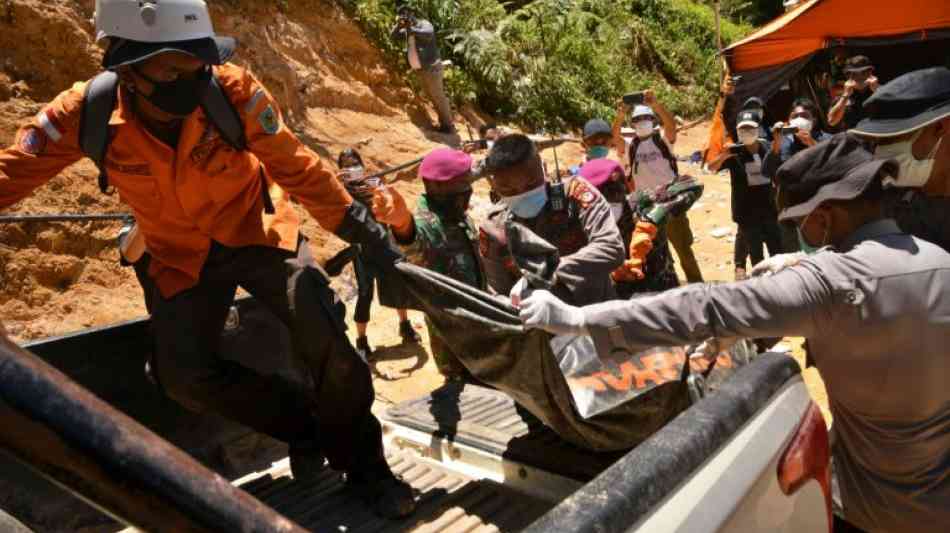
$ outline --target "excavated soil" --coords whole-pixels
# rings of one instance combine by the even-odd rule
[[[346,146],[358,146],[370,168],[382,168],[410,160],[451,139],[428,130],[436,114],[426,102],[415,96],[401,74],[406,65],[390,65],[335,4],[320,0],[295,0],[279,11],[276,2],[256,0],[211,0],[217,32],[237,37],[241,45],[235,62],[249,67],[280,100],[286,122],[313,150],[329,160]],[[37,223],[0,225],[0,319],[15,339],[26,341],[135,318],[145,314],[140,291],[131,269],[120,267],[114,244],[118,223]],[[93,0],[0,0],[0,145],[12,143],[17,127],[37,113],[42,105],[75,81],[88,79],[98,71],[101,52],[93,41]],[[373,364],[380,407],[416,396],[442,383],[427,350],[427,338],[420,346],[400,344],[395,310],[374,306],[369,335],[381,361]],[[705,197],[691,212],[699,262],[708,280],[732,279],[732,245],[728,176],[703,174],[695,165],[684,165],[691,172],[701,175],[707,186]],[[126,211],[116,197],[99,194],[94,165],[81,161],[3,213],[105,213]],[[320,228],[303,213],[304,228],[318,256],[326,258],[343,248],[343,243]],[[709,125],[701,125],[684,132],[674,151],[687,156],[704,145]],[[823,384],[814,370],[804,372],[811,391],[828,414]],[[567,144],[557,151],[562,165],[579,162],[583,156],[578,144]],[[356,293],[349,268],[336,282],[337,290],[349,301]],[[409,181],[397,185],[412,205],[421,191],[421,183]],[[475,209],[482,213],[487,205],[487,187],[476,186]],[[787,343],[801,362],[800,340],[790,338]],[[730,228],[731,235],[715,239],[712,230]],[[479,120],[475,112],[466,110],[474,130]],[[423,321],[417,313],[410,314],[418,326]],[[411,170],[399,176],[411,179]]]
[[[316,0],[296,0],[281,12],[273,1],[210,1],[217,32],[235,36],[241,44],[235,62],[250,68],[279,99],[286,121],[307,144],[329,162],[346,146],[358,146],[369,166],[380,168],[413,159],[450,138],[427,131],[430,111],[399,76],[399,66],[390,66],[335,4]],[[0,318],[15,339],[29,340],[107,324],[141,315],[145,312],[132,270],[120,267],[114,241],[119,223],[30,223],[0,225]],[[88,79],[98,72],[102,53],[93,41],[93,0],[1,0],[0,13],[0,144],[11,144],[18,126],[29,120],[49,100],[76,81]],[[4,213],[102,213],[127,211],[115,197],[98,193],[95,167],[87,160],[67,170]],[[330,256],[344,245],[305,217],[304,229],[320,258]],[[418,193],[419,186],[407,186],[404,191],[413,199]]]

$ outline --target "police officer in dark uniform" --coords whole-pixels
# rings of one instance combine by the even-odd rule
[[[503,137],[495,143],[486,161],[493,190],[501,197],[498,206],[479,229],[479,246],[489,287],[498,294],[509,294],[522,276],[516,260],[522,251],[509,239],[514,224],[519,224],[557,249],[559,260],[552,281],[552,291],[575,304],[600,302],[614,297],[615,293],[610,274],[622,264],[625,258],[623,243],[609,206],[601,194],[583,178],[575,177],[564,182],[550,183],[546,180],[542,162],[534,143],[527,136],[516,134]]]

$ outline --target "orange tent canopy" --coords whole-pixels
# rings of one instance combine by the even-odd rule
[[[922,32],[921,39],[925,38],[927,30],[950,28],[950,0],[904,0],[896,2],[892,0],[809,0],[786,14],[773,20],[746,38],[725,49],[731,72],[736,73],[784,64],[812,53],[839,39],[870,37],[886,37],[918,32]]]

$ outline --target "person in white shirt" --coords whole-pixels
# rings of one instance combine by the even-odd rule
[[[621,104],[621,118],[630,115],[635,131],[633,139],[629,141],[622,138],[621,130],[622,120],[614,120],[614,146],[625,146],[633,185],[636,190],[653,190],[665,186],[679,178],[678,165],[671,148],[675,143],[677,133],[675,119],[657,99],[653,90],[646,90],[643,94],[643,105],[637,105],[631,109],[627,104]],[[687,279],[691,283],[702,282],[703,278],[698,263],[691,247],[694,239],[686,212],[669,218],[667,224],[668,237],[675,250]],[[656,123],[658,114],[662,123]]]

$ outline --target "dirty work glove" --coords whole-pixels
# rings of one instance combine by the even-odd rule
[[[377,221],[392,227],[398,237],[407,237],[412,231],[413,219],[406,202],[402,195],[394,187],[380,187],[373,190],[372,211]]]
[[[730,350],[742,339],[739,337],[729,337],[727,338],[710,338],[703,342],[690,356],[691,359],[704,359],[711,363],[717,359],[718,355],[724,351]]]
[[[642,263],[635,260],[628,260],[610,274],[613,281],[618,283],[625,282],[633,282],[641,280],[645,278],[642,268]]]
[[[780,254],[770,257],[757,264],[751,269],[751,277],[769,276],[773,275],[786,268],[796,265],[807,255],[801,252],[795,252],[797,253]]]
[[[616,270],[612,273],[612,277],[616,282],[631,281],[635,281],[644,279],[643,267],[645,263],[646,258],[653,248],[653,241],[655,238],[658,230],[656,225],[648,221],[639,221],[636,225],[631,239],[631,243],[629,249],[629,258]]]
[[[587,334],[585,315],[583,309],[566,304],[547,290],[540,289],[534,291],[525,299],[521,301],[519,316],[526,328],[534,328],[541,329],[554,334],[583,335]]]

